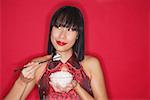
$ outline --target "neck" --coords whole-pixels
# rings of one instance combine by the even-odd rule
[[[62,51],[57,51],[55,52],[61,55],[61,60],[63,63],[67,62],[68,59],[72,56],[73,50],[71,48],[70,50],[61,52]]]

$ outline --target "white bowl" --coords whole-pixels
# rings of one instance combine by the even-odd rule
[[[70,73],[66,71],[59,71],[54,73],[53,73],[49,76],[51,81],[54,85],[57,84],[63,88],[65,88],[70,82],[71,84],[71,82],[73,79],[73,75]]]

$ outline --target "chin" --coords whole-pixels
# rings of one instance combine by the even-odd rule
[[[54,49],[57,49],[55,50],[61,52],[65,52],[73,48],[63,47],[58,47]]]
[[[69,50],[70,49],[56,49],[56,51],[63,52],[65,52]]]

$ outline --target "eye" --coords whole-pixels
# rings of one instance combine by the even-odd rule
[[[72,29],[70,28],[66,29],[69,31],[72,31]]]
[[[59,25],[58,29],[61,30],[61,27]]]
[[[60,30],[61,30],[61,26],[55,25],[55,27]]]
[[[76,31],[76,30],[72,28],[68,28],[68,31],[73,32],[71,31]]]

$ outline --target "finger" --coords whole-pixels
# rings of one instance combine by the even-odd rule
[[[76,80],[72,80],[71,85],[72,83],[72,85],[74,89],[77,85],[77,81]]]
[[[37,62],[30,62],[24,66],[27,66],[25,67],[36,65],[40,63]]]
[[[67,88],[66,86],[65,92],[68,92],[74,88],[72,86],[68,86]]]
[[[29,79],[34,79],[34,72],[30,73],[27,75],[28,80]]]
[[[32,69],[31,65],[30,67],[25,68],[21,71],[23,75],[25,75],[31,71]]]
[[[31,69],[32,69],[32,67],[33,63],[29,63],[25,65],[24,64],[24,69],[22,69],[27,71]]]
[[[35,69],[33,68],[26,68],[28,69],[24,69],[22,72],[23,76],[29,78],[31,75],[32,77],[30,78],[33,78],[35,74]]]
[[[31,81],[31,79],[27,78],[22,75],[21,74],[20,78],[23,82],[27,83]]]
[[[29,80],[33,79],[33,75],[32,77],[31,74],[25,75],[21,74],[22,79],[29,81]]]
[[[22,69],[26,71],[24,72],[27,72],[33,69],[34,70],[36,70],[38,67],[38,63],[30,63],[32,64],[28,64],[23,67],[27,67],[27,68]]]
[[[34,76],[34,72],[33,71],[29,71],[27,72],[22,74],[25,78],[33,78]],[[32,76],[33,77],[31,77],[31,76]]]
[[[33,65],[32,65],[34,70],[37,70],[41,65],[40,66],[39,62],[34,62]]]
[[[71,83],[66,86],[68,87],[73,87],[73,84]]]
[[[28,69],[27,68],[27,73],[35,73],[35,72],[39,67],[39,66],[36,62],[35,64],[31,64],[33,65]]]
[[[64,92],[68,92],[74,88],[72,84],[71,83],[66,86],[66,91]]]
[[[36,63],[38,63],[40,62],[36,60],[34,61],[34,60],[30,62]]]
[[[30,62],[26,64],[25,67],[27,67],[33,64],[33,62]]]

